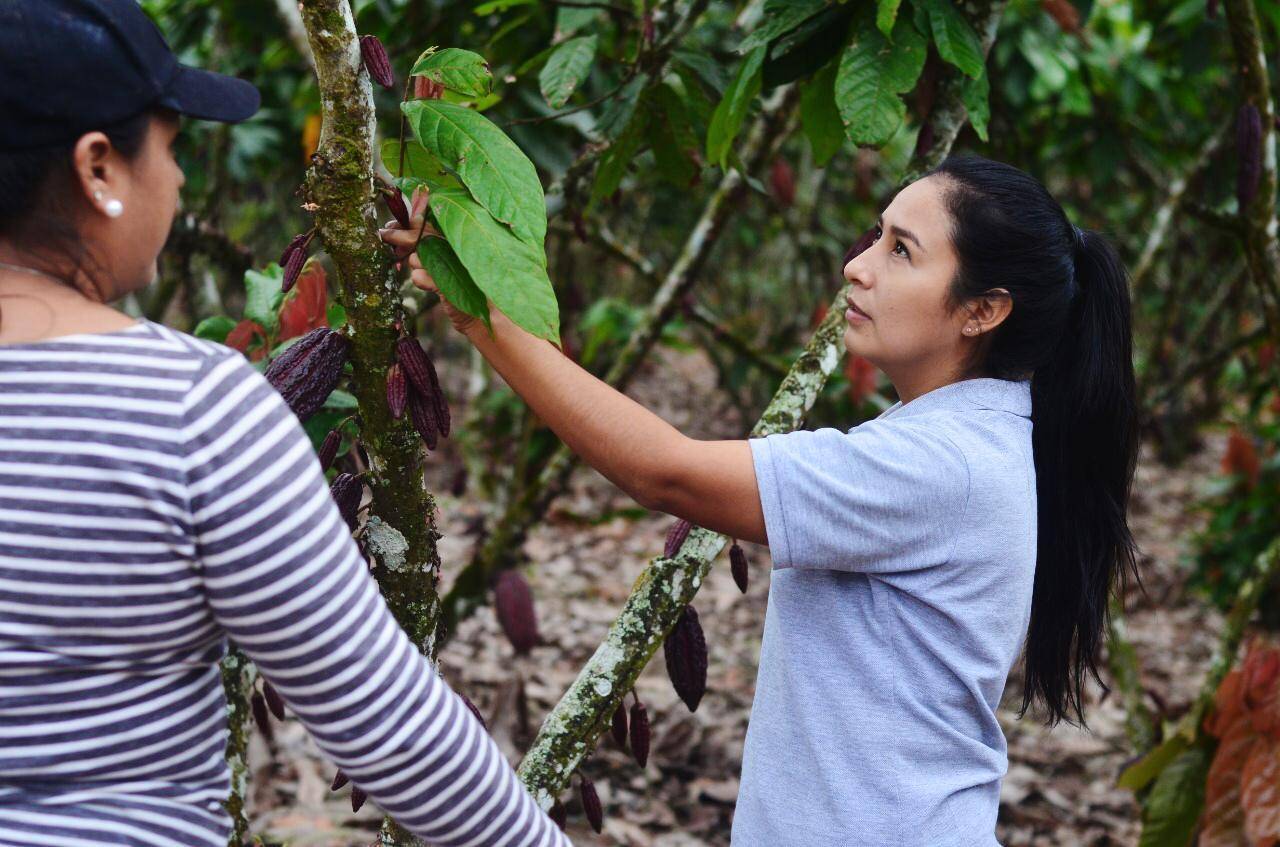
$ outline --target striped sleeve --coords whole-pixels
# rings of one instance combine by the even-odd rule
[[[202,581],[214,617],[280,693],[329,758],[401,825],[440,847],[561,847],[570,843],[527,794],[493,740],[401,630],[387,608],[331,496],[312,447],[298,421],[269,383],[237,353],[212,356],[197,374],[184,402],[184,431],[188,500]]]

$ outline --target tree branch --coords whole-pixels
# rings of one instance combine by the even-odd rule
[[[612,714],[705,579],[713,561],[726,544],[726,537],[701,528],[693,529],[676,558],[656,557],[645,569],[605,639],[545,721],[519,769],[519,775],[543,808],[548,808],[567,783],[568,778],[593,747],[600,732],[609,724]],[[750,438],[797,429],[840,361],[843,350],[843,300],[851,286],[842,286],[831,307],[751,432]],[[970,19],[981,36],[984,56],[994,39],[995,28],[1004,7],[1004,0],[979,1]],[[946,122],[935,129],[935,144],[913,160],[906,173],[918,174],[928,162],[942,161],[960,128]],[[944,84],[934,110],[946,115],[964,114],[958,85]]]

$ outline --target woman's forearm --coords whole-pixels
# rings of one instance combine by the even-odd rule
[[[506,382],[529,405],[534,413],[577,455],[646,508],[661,509],[659,496],[667,487],[665,456],[674,456],[685,436],[661,418],[579,366],[548,342],[524,330],[495,308],[491,310],[493,334],[478,320],[466,331],[469,339]]]

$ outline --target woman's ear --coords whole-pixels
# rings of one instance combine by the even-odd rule
[[[72,151],[74,179],[80,198],[93,209],[105,215],[109,201],[127,193],[128,171],[122,165],[120,157],[107,136],[99,130],[84,134],[77,142]]]

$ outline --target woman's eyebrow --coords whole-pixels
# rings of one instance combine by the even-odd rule
[[[895,225],[890,225],[889,230],[896,236],[910,240],[915,243],[922,253],[926,252],[917,237],[912,233]],[[877,217],[877,224],[884,230],[882,217]]]

